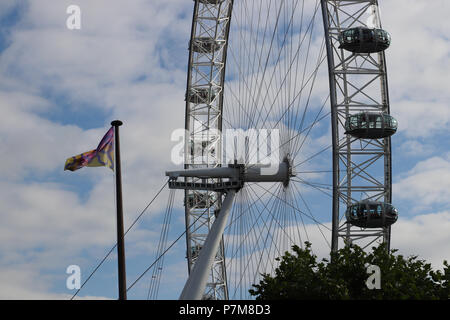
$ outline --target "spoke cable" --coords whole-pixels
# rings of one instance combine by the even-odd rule
[[[73,300],[81,290],[97,271],[110,255],[115,249],[117,246],[117,241],[116,243],[109,251],[106,255],[94,269],[84,282],[82,284],[80,287],[71,298],[70,300]],[[143,215],[147,210],[160,194],[168,183],[168,181],[163,184],[163,185],[152,200],[151,200],[129,227],[124,234],[124,238],[126,235]]]

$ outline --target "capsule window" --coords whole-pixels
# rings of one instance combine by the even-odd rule
[[[398,123],[396,119],[392,118],[391,119],[391,126],[393,129],[397,129],[398,125]]]
[[[374,216],[374,215],[376,211],[376,206],[370,205],[369,206],[369,210],[370,216]]]
[[[366,114],[362,114],[360,117],[360,123],[361,123],[360,127],[363,128],[367,128],[368,126],[367,121],[368,123],[368,120]]]
[[[361,204],[360,207],[360,212],[363,217],[367,217],[367,212],[368,212],[366,204]]]
[[[377,208],[377,215],[380,216],[382,215],[383,209],[380,203],[379,205],[378,203]]]
[[[351,43],[359,40],[359,30],[357,29],[350,29],[343,32],[344,40]]]
[[[363,41],[369,41],[373,40],[373,30],[367,29],[362,29],[362,37]]]
[[[376,119],[376,126],[375,126],[376,128],[380,129],[384,126],[382,124],[383,120],[381,116],[377,116]]]
[[[354,31],[356,30],[350,29],[352,30],[348,30],[344,32],[344,37],[345,41],[350,42],[352,42],[354,38],[355,33]]]
[[[353,217],[357,217],[358,213],[358,207],[356,206],[351,206],[351,214]]]
[[[358,126],[358,117],[356,116],[351,116],[350,119],[349,123],[349,127],[350,129],[357,128]]]
[[[385,33],[381,30],[376,30],[376,33],[378,40],[385,41],[386,41]]]

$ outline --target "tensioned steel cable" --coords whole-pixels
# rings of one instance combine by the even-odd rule
[[[85,285],[92,277],[106,260],[109,256],[114,250],[117,246],[117,241],[116,243],[109,251],[106,255],[94,269],[84,282],[82,284],[80,287],[71,298],[70,300],[73,300]],[[168,181],[167,180],[159,190],[155,196],[147,205],[141,212],[126,231],[124,234],[124,236],[130,231],[137,222],[143,215],[160,194],[168,183]]]
[[[281,121],[285,114],[285,113],[290,111],[290,109],[301,94],[303,90],[312,78],[314,81],[319,67],[325,59],[324,58],[319,58],[315,70],[308,79],[304,85],[302,85],[302,89],[295,96],[287,109],[283,114],[281,118],[278,120],[277,125]],[[309,29],[311,33],[313,28],[311,28],[312,23],[319,7],[319,1],[316,5],[314,14],[308,26],[308,31]],[[295,58],[298,56],[299,50],[301,45],[299,45],[295,54]],[[263,126],[268,118],[268,114],[271,112],[263,112],[267,115],[265,120],[264,118]],[[289,142],[299,136],[298,134],[289,139]],[[289,71],[291,71],[292,66],[294,62],[294,59],[289,66]],[[283,78],[283,83],[287,80],[287,75]],[[280,91],[283,86],[281,86],[277,93],[277,97]],[[274,105],[275,101],[271,106],[271,110]],[[253,122],[253,117],[251,117],[250,121]],[[304,37],[300,42],[302,45]],[[304,84],[304,78],[301,83]],[[321,52],[324,51],[322,47]],[[308,47],[308,53],[309,51],[309,45]],[[229,50],[232,50],[231,46]],[[311,95],[311,89],[309,95]],[[261,113],[258,118],[258,120],[261,115]],[[303,116],[302,118],[302,124],[303,122]],[[310,88],[312,89],[313,84]],[[323,55],[318,55],[320,57]],[[283,147],[285,144],[283,142]],[[306,38],[306,33],[305,36]],[[267,92],[266,95],[267,97]]]
[[[174,198],[175,190],[171,188],[170,192],[165,214],[161,233],[157,251],[156,258],[162,255],[162,252],[164,252],[167,241],[173,209]],[[164,261],[164,257],[158,261],[158,262],[153,272],[150,282],[147,296],[147,300],[156,300],[159,290],[159,286],[161,281],[161,277]]]
[[[209,208],[206,208],[204,212],[197,217],[190,225],[185,228],[185,231],[180,234],[162,253],[142,274],[127,288],[127,292],[134,287],[134,285],[142,279],[145,275],[159,260],[163,258],[166,253],[186,234],[187,230],[194,226],[204,213],[206,213]],[[200,228],[204,225],[205,225],[207,221],[205,221],[198,226],[197,226],[195,230],[193,230],[193,232],[197,231]],[[217,201],[217,200],[213,202],[213,206]]]

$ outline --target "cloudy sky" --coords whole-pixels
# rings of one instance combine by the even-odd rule
[[[170,162],[171,132],[184,126],[184,100],[189,41],[193,2],[188,0],[69,0],[1,0],[0,5],[0,147],[2,157],[0,171],[0,299],[68,299],[75,292],[66,288],[66,268],[73,264],[81,266],[83,280],[115,243],[114,185],[111,170],[104,168],[86,168],[74,173],[62,171],[66,158],[95,148],[108,129],[111,120],[120,119],[125,123],[121,130],[125,223],[126,229],[165,182],[164,171],[176,167]],[[399,131],[393,138],[393,199],[400,212],[399,221],[393,226],[392,247],[407,255],[416,254],[440,267],[443,260],[450,258],[450,156],[449,105],[450,44],[447,16],[450,6],[447,0],[384,0],[380,2],[383,25],[392,34],[393,42],[387,53],[391,110],[399,122]],[[127,237],[127,276],[130,284],[153,260],[160,233],[168,192],[164,191],[137,226]],[[164,284],[160,298],[177,299],[187,275],[183,239],[170,251],[166,259]],[[117,298],[116,260],[113,255],[80,293],[79,297]],[[82,30],[70,30],[66,27],[67,7],[73,4],[79,5],[82,11]],[[175,239],[184,226],[181,198],[179,194],[175,200],[178,204],[173,216],[171,239]],[[145,299],[149,287],[146,281],[129,292],[130,298]]]

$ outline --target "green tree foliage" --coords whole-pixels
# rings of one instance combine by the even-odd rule
[[[331,262],[325,258],[319,262],[311,250],[311,243],[305,242],[304,250],[296,245],[292,247],[293,252],[287,252],[280,258],[275,259],[280,262],[274,275],[264,274],[259,284],[254,284],[249,293],[259,300],[294,299],[446,299],[450,299],[450,271],[448,263],[444,261],[444,271],[434,271],[429,263],[414,256],[406,258],[401,255],[395,255],[397,250],[388,251],[384,245],[372,248],[372,252],[367,253],[356,245],[349,245],[331,254]],[[366,282],[370,275],[367,271],[367,265],[375,265],[379,267],[381,272],[381,289],[368,289]]]

